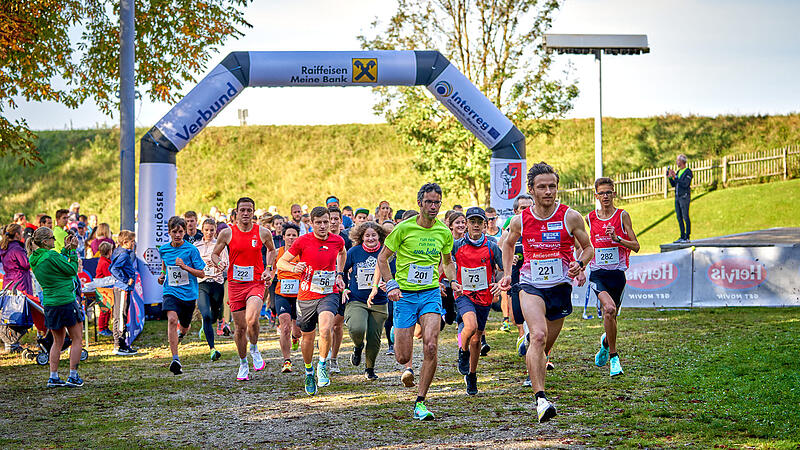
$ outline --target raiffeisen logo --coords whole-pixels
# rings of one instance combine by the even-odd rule
[[[176,132],[176,136],[184,141],[188,141],[203,128],[204,124],[206,124],[229,102],[238,94],[238,90],[231,82],[227,82],[227,89],[224,94],[221,94],[216,101],[208,106],[207,109],[197,109],[198,117],[192,122],[188,124],[184,124],[182,128],[183,134]]]
[[[436,83],[434,87],[437,94],[443,97],[448,104],[452,105],[457,109],[461,110],[466,119],[473,123],[480,129],[484,131],[494,139],[498,139],[501,134],[484,119],[469,103],[467,99],[458,91],[453,92],[453,88],[449,82],[443,80]]]
[[[721,287],[728,289],[747,289],[756,287],[765,281],[768,275],[766,266],[760,262],[747,258],[727,258],[712,264],[707,271],[707,275],[711,282]]]
[[[645,290],[649,290],[660,289],[668,286],[678,279],[679,269],[674,263],[668,262],[649,262],[647,263],[633,264],[626,272],[627,283],[632,287]]]

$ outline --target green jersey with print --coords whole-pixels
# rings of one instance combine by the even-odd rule
[[[449,254],[452,250],[454,242],[451,232],[438,218],[431,228],[425,228],[417,224],[416,217],[412,217],[397,225],[391,233],[385,240],[386,247],[396,253],[396,270],[395,278],[403,291],[419,291],[438,287],[438,267],[442,253]]]

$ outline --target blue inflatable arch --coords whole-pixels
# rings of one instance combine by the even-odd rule
[[[149,272],[141,273],[145,304],[160,302],[160,289],[156,281],[162,266],[156,247],[169,241],[166,223],[174,213],[176,196],[176,154],[247,87],[322,86],[424,86],[469,130],[492,151],[491,166],[491,205],[497,209],[499,217],[512,214],[513,200],[523,191],[525,171],[525,138],[518,128],[453,65],[437,51],[346,51],[342,52],[233,52],[226,57],[156,124],[141,140],[139,174],[138,219],[138,255],[149,267]]]

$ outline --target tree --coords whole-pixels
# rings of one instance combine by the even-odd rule
[[[540,133],[550,133],[557,119],[571,109],[571,101],[579,94],[576,84],[567,80],[568,73],[561,80],[550,76],[551,58],[542,47],[543,33],[550,28],[553,17],[559,6],[558,0],[399,0],[397,11],[381,31],[379,21],[373,23],[374,38],[359,36],[362,48],[378,50],[439,50],[515,123],[528,138]],[[415,168],[436,180],[451,192],[469,194],[477,204],[489,204],[489,165],[491,152],[428,93],[413,87],[379,87],[380,100],[375,105],[376,114],[382,114],[394,126],[404,141],[416,149]]]
[[[23,166],[41,161],[36,150],[35,137],[24,120],[10,122],[2,112],[7,108],[17,108],[12,97],[21,97],[28,101],[56,101],[74,109],[88,99],[92,99],[104,113],[112,116],[119,102],[115,94],[119,89],[119,0],[3,0],[0,6],[0,156],[13,155]],[[179,96],[178,91],[185,82],[196,82],[194,75],[202,71],[211,57],[229,37],[236,39],[244,34],[238,28],[252,26],[244,20],[244,9],[251,0],[136,0],[136,83],[144,88],[151,101],[174,102]]]

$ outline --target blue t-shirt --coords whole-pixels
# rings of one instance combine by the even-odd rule
[[[351,292],[348,301],[358,301],[366,304],[374,282],[374,275],[377,264],[377,258],[382,247],[374,252],[367,252],[361,245],[351,247],[347,252],[347,257],[344,270],[349,279],[348,288]],[[378,293],[373,300],[374,305],[379,305],[386,304],[388,300],[386,294],[383,290],[378,289]],[[360,281],[362,289],[358,289]]]
[[[184,241],[182,245],[178,247],[173,247],[171,243],[164,244],[159,249],[160,256],[167,269],[164,282],[162,295],[171,295],[181,300],[188,301],[196,300],[198,297],[198,282],[195,276],[174,265],[177,258],[181,258],[184,264],[198,270],[203,270],[206,265],[202,259],[198,250],[194,245]]]

